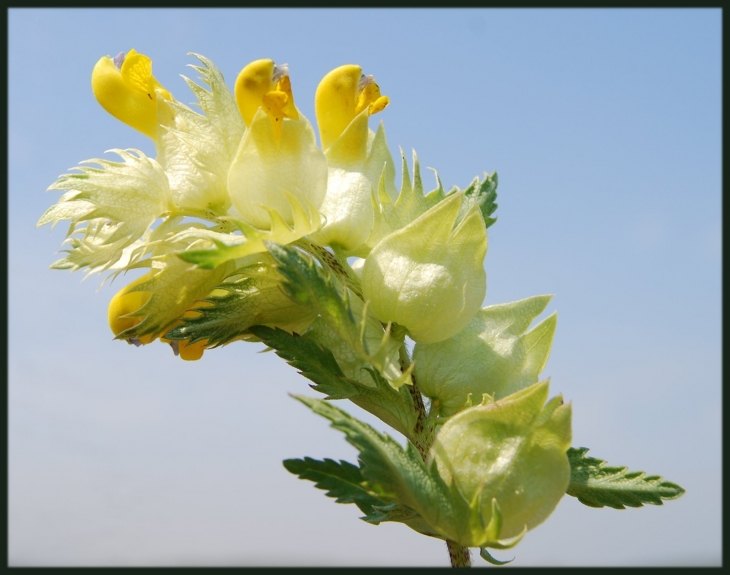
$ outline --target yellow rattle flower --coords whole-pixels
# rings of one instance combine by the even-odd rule
[[[339,137],[354,119],[367,108],[369,116],[381,112],[389,103],[389,97],[380,95],[380,90],[372,75],[364,75],[360,66],[351,64],[338,67],[327,74],[320,83],[315,94],[315,111],[323,149],[327,150]]]
[[[288,65],[276,66],[272,59],[261,59],[250,63],[242,69],[237,78],[234,89],[236,101],[246,126],[250,127],[259,108],[263,109],[269,118],[275,133],[277,141],[280,141],[283,118],[298,120],[299,115],[294,103],[290,79],[288,73]]]
[[[320,211],[325,216],[327,223],[318,235],[313,236],[318,242],[338,248],[351,253],[357,253],[369,236],[374,223],[373,199],[377,194],[382,175],[385,169],[384,184],[387,192],[395,195],[395,189],[391,181],[394,176],[393,162],[385,140],[385,135],[381,125],[376,135],[370,131],[368,125],[369,116],[383,110],[390,100],[382,94],[372,75],[364,75],[360,66],[350,64],[339,67],[326,74],[318,86],[315,97],[315,109],[322,145],[328,164],[327,192]]]
[[[236,81],[235,90],[236,102],[247,128],[228,172],[228,189],[231,202],[248,223],[261,230],[272,230],[276,221],[282,220],[290,227],[294,225],[296,209],[303,209],[314,216],[324,200],[327,183],[327,162],[323,153],[317,146],[315,134],[309,122],[297,109],[294,103],[287,65],[278,66],[270,59],[255,60],[243,68]]]
[[[144,316],[133,315],[145,305],[151,296],[150,292],[138,291],[130,291],[136,286],[148,280],[151,274],[147,274],[134,281],[114,295],[110,302],[108,309],[108,319],[110,327],[115,336],[117,336],[126,331],[138,325],[142,320]],[[134,337],[127,338],[128,343],[138,345],[147,344],[155,340],[157,336],[153,334],[148,334],[138,338]]]
[[[111,330],[117,336],[125,331],[138,325],[145,316],[135,314],[141,310],[151,297],[151,292],[143,291],[131,291],[138,285],[149,280],[153,273],[149,273],[132,282],[113,296],[108,309],[108,319]],[[207,340],[198,341],[190,344],[187,340],[177,341],[171,341],[162,337],[160,341],[170,344],[175,354],[188,361],[199,360],[207,346]],[[158,338],[159,334],[152,333],[137,337],[132,335],[127,339],[128,343],[139,346],[149,344]],[[182,317],[189,317],[195,312],[192,310],[184,313]],[[165,333],[167,329],[161,332]]]
[[[116,57],[104,56],[96,64],[92,73],[92,89],[97,100],[104,109],[116,118],[153,139],[157,139],[157,98],[161,96],[169,101],[173,97],[156,79],[152,74],[152,60],[148,57],[131,49],[126,53],[120,52]]]

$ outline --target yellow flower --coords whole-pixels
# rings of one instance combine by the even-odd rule
[[[95,97],[104,109],[116,118],[155,140],[157,136],[157,101],[159,97],[171,100],[172,96],[156,79],[152,74],[152,63],[149,57],[130,49],[126,55],[122,52],[113,58],[109,56],[102,57],[95,66],[92,73],[92,87]]]
[[[328,73],[319,84],[315,97],[315,109],[322,144],[328,164],[328,176],[327,191],[321,210],[327,221],[321,232],[314,237],[318,242],[340,248],[347,252],[357,253],[369,236],[374,224],[373,199],[377,194],[382,175],[385,170],[383,182],[386,192],[395,198],[394,167],[381,125],[376,135],[368,129],[368,116],[383,110],[390,100],[382,94],[372,75],[363,75],[361,67],[354,65],[343,65]]]
[[[362,112],[367,109],[367,114],[371,115],[381,111],[389,104],[388,96],[381,96],[379,87],[375,82],[372,75],[364,75],[360,66],[350,64],[338,67],[327,74],[320,83],[315,94],[315,110],[323,149],[327,150],[340,136],[354,119]]]
[[[188,265],[176,258],[169,258],[164,267],[149,272],[131,283],[116,294],[110,302],[108,310],[109,325],[116,336],[121,336],[130,343],[141,345],[150,343],[158,338],[164,343],[169,343],[175,353],[185,360],[196,360],[201,358],[208,344],[207,340],[191,342],[184,340],[173,341],[162,336],[174,327],[182,323],[182,319],[194,317],[200,313],[199,309],[210,304],[200,300],[214,291],[213,289],[232,268],[229,264],[221,266],[214,272],[203,270],[190,270]]]
[[[149,273],[134,281],[117,293],[110,302],[108,313],[109,324],[114,334],[117,335],[138,325],[145,315],[136,315],[151,298],[151,292],[143,291],[130,291],[137,286],[151,279],[153,273]],[[188,361],[201,359],[207,345],[207,340],[190,343],[186,340],[178,341],[173,341],[163,338],[159,338],[162,342],[170,344],[175,354]],[[126,340],[130,343],[137,345],[145,345],[157,339],[158,335],[153,333],[137,337],[131,336]],[[183,317],[190,317],[194,316],[194,310],[186,311]],[[182,323],[178,321],[175,325]]]
[[[284,118],[299,120],[299,115],[294,102],[287,65],[276,66],[272,59],[261,59],[250,63],[242,69],[236,81],[234,90],[237,104],[247,127],[250,127],[259,108],[263,109],[268,116],[271,122],[278,140],[281,134],[281,130]]]
[[[171,340],[163,337],[159,340],[165,343],[169,343],[172,348],[175,355],[186,361],[195,361],[201,359],[205,350],[209,343],[207,339],[197,341],[191,343],[190,340]],[[195,317],[201,313],[194,310],[188,310],[183,314],[182,318]],[[205,307],[211,304],[201,301],[198,307]],[[182,324],[179,320],[172,325],[170,329]]]
[[[151,273],[137,279],[114,295],[110,302],[108,309],[108,319],[110,327],[115,336],[138,325],[142,321],[143,316],[135,315],[147,302],[151,295],[149,292],[139,291],[131,291],[138,285],[146,281],[151,277]],[[140,337],[130,337],[126,340],[137,345],[151,343],[157,336],[154,334],[147,334]]]
[[[308,120],[295,108],[287,65],[276,66],[272,60],[257,60],[243,68],[237,79],[235,89],[236,101],[247,128],[228,172],[228,189],[233,205],[248,222],[260,230],[273,229],[272,217],[278,217],[291,227],[295,224],[295,212],[292,201],[316,213],[323,201],[327,184],[327,162],[323,153],[317,146],[313,129]]]

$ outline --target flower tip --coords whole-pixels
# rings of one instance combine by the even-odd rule
[[[179,342],[179,353],[182,360],[189,361],[196,361],[201,359],[206,348],[207,340],[203,340],[193,343],[189,343],[186,341]]]
[[[125,53],[123,52],[119,52],[112,60],[115,65],[117,69],[121,70],[125,57]]]

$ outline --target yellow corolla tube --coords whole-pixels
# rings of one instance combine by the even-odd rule
[[[126,54],[122,52],[115,57],[104,56],[95,65],[92,74],[92,89],[97,100],[104,109],[116,118],[153,139],[157,140],[157,97],[163,97],[171,101],[172,96],[156,79],[152,74],[152,62],[150,58],[131,49]]]
[[[240,112],[247,127],[251,126],[255,115],[259,108],[263,109],[269,118],[274,129],[276,140],[280,139],[282,126],[284,118],[299,120],[299,115],[294,103],[287,64],[277,66],[271,59],[261,59],[250,63],[241,70],[235,84],[235,97]]]
[[[360,66],[349,64],[338,67],[327,74],[320,83],[315,94],[315,112],[319,129],[322,146],[324,150],[330,147],[338,138],[358,114],[367,109],[370,116],[381,111],[390,103],[388,97],[380,95],[380,90],[372,75],[364,75]]]

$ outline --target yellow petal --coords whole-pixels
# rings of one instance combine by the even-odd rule
[[[247,127],[250,126],[257,111],[261,106],[263,98],[273,87],[273,75],[275,64],[271,59],[261,59],[250,63],[241,70],[235,84],[235,94],[236,102]]]
[[[192,343],[188,343],[188,340],[178,341],[178,352],[181,359],[188,361],[195,361],[201,359],[206,348],[208,340],[203,340]]]
[[[143,317],[124,317],[139,310],[149,299],[151,294],[149,292],[137,291],[128,291],[137,285],[149,279],[150,273],[130,283],[130,284],[115,294],[110,302],[108,310],[108,319],[111,330],[116,335],[139,324]],[[152,333],[135,339],[143,344],[149,343],[156,338]]]
[[[367,109],[370,116],[381,111],[389,104],[389,98],[381,95],[379,87],[372,76],[363,76],[361,66],[349,64],[338,67],[327,74],[320,83],[317,89],[315,97],[315,109],[323,150],[328,149],[339,137],[358,114]]]
[[[340,135],[355,117],[357,104],[360,78],[362,77],[362,70],[360,66],[350,64],[341,66],[327,73],[318,86],[315,97],[315,111],[323,149],[327,149]]]
[[[92,72],[92,89],[97,100],[104,109],[116,118],[153,139],[157,138],[157,98],[161,96],[170,100],[172,95],[152,76],[152,61],[146,56],[138,53],[132,49],[126,55],[122,54],[113,59],[108,56],[102,57],[95,66]]]
[[[273,127],[276,141],[279,142],[284,118],[299,120],[299,114],[295,107],[287,65],[277,66],[271,59],[261,59],[250,63],[242,69],[236,81],[235,88],[236,102],[247,127],[251,126],[257,111],[260,107],[266,112]]]

